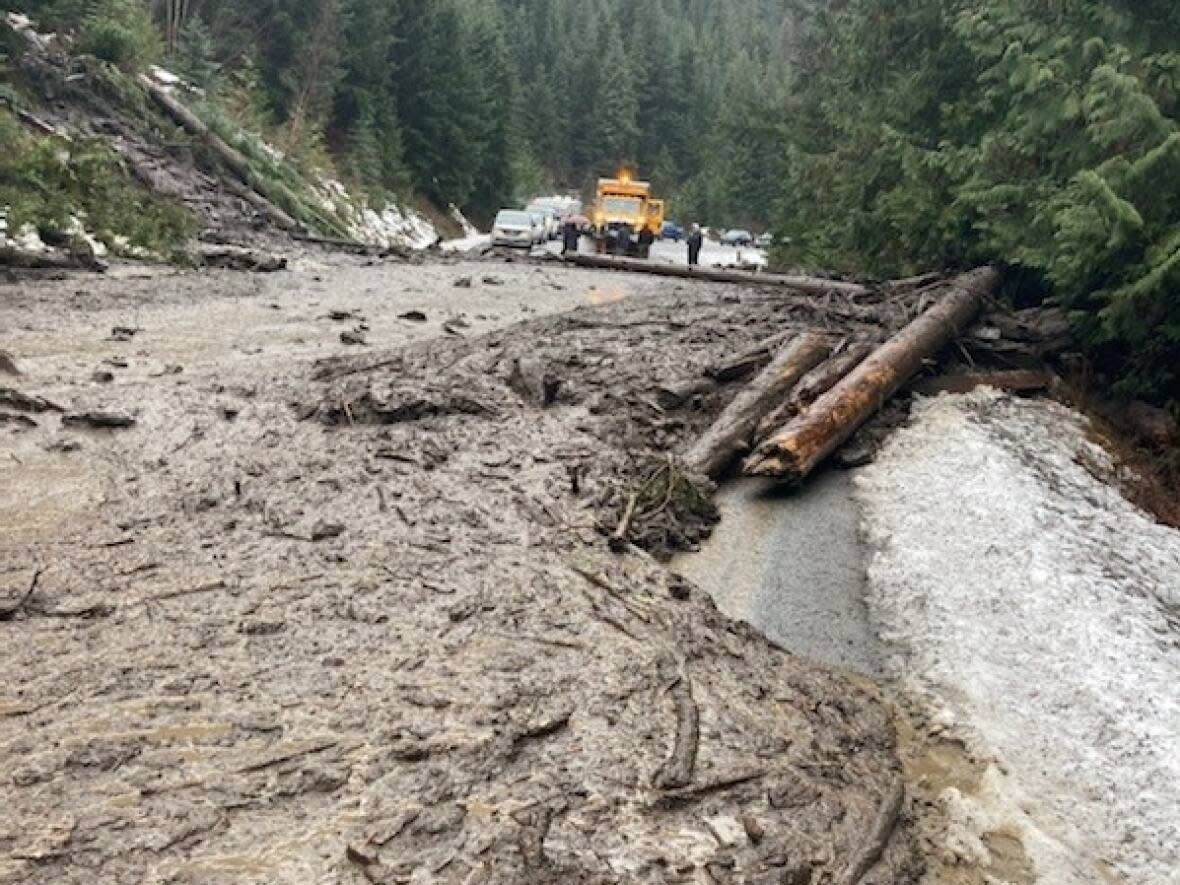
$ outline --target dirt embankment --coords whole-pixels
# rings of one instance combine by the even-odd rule
[[[706,397],[684,412],[666,413],[650,397],[653,384],[673,381],[785,327],[836,324],[842,308],[785,293],[737,292],[516,266],[371,266],[351,261],[266,276],[169,274],[26,285],[4,311],[21,376],[12,385],[59,401],[69,412],[111,410],[137,419],[130,429],[87,431],[46,412],[5,431],[3,597],[11,609],[0,622],[6,683],[0,702],[0,766],[7,780],[0,829],[0,881],[24,882],[692,882],[906,882],[919,874],[903,802],[889,708],[873,690],[792,658],[739,624],[641,550],[610,554],[605,538],[639,446],[651,457],[676,449],[705,425],[720,403]],[[540,360],[554,400],[544,408],[512,374],[522,358]],[[340,332],[357,328],[389,349],[344,359]],[[556,311],[589,300],[609,303],[506,327],[523,310]]]

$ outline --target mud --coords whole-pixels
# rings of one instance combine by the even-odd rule
[[[275,275],[118,269],[107,278],[71,277],[7,287],[0,316],[22,391],[58,401],[69,411],[127,414],[136,424],[111,430],[63,425],[56,413],[35,414],[36,426],[0,427],[0,605],[20,603],[0,625],[4,685],[0,692],[0,881],[27,883],[842,881],[865,863],[868,833],[889,837],[863,883],[914,882],[921,872],[905,807],[894,820],[892,800],[901,770],[888,706],[874,689],[781,652],[632,544],[616,555],[606,543],[637,458],[667,455],[700,430],[732,391],[679,414],[662,413],[649,392],[784,327],[840,322],[812,299],[498,263],[499,285],[453,286],[458,277],[484,278],[488,264],[402,265],[304,254]],[[516,356],[539,359],[560,383],[547,409],[523,398],[508,381]],[[364,323],[369,348],[343,346],[340,326]],[[111,340],[113,327],[141,329],[127,340]],[[398,319],[412,309],[426,313],[426,323]],[[101,367],[114,382],[90,380]]]

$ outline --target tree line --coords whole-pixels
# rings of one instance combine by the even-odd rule
[[[222,105],[264,128],[284,150],[331,163],[342,175],[379,198],[418,192],[486,218],[498,208],[544,189],[585,189],[598,176],[628,164],[652,179],[687,217],[763,224],[772,209],[763,183],[781,171],[781,117],[790,51],[797,38],[785,0],[461,0],[53,0],[18,0],[14,5],[50,27],[81,30],[84,48],[125,67],[160,60],[210,92]]]
[[[1094,361],[1128,392],[1180,403],[1180,5],[1170,0],[412,0],[14,0],[11,4],[51,26],[77,30],[83,48],[124,67],[161,59],[204,87],[218,104],[258,123],[288,154],[321,160],[378,199],[419,192],[485,220],[498,208],[548,188],[581,189],[624,163],[652,178],[681,221],[775,227],[779,262],[885,276],[992,261],[1007,265],[1024,298],[1054,297],[1067,307]]]
[[[784,244],[779,258],[802,264],[891,276],[918,270],[997,262],[1009,267],[1023,297],[1051,296],[1068,308],[1095,364],[1129,393],[1180,404],[1180,6],[1171,0],[809,0],[801,6],[803,34],[785,113],[784,167],[779,183],[777,222]]]

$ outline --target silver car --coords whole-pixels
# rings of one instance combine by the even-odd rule
[[[528,212],[512,210],[502,210],[497,215],[494,222],[492,233],[492,241],[494,246],[504,246],[518,248],[531,248],[537,241],[537,228],[532,215]]]

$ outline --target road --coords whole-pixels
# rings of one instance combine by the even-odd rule
[[[704,266],[723,267],[746,265],[764,265],[768,262],[765,252],[755,248],[734,248],[707,240],[702,249],[701,262]],[[687,248],[685,244],[662,240],[654,243],[651,254],[651,260],[670,264],[687,265]],[[446,243],[442,247],[447,251],[462,252],[490,245],[490,235],[482,234]],[[543,250],[553,254],[561,254],[561,242],[555,241],[545,245]],[[580,251],[589,252],[591,248],[588,240],[583,239]],[[542,251],[540,246],[536,251]]]
[[[865,601],[866,588],[864,551],[858,535],[860,513],[853,500],[850,474],[833,470],[822,473],[800,490],[782,491],[764,480],[743,479],[724,486],[717,495],[722,521],[699,553],[679,557],[675,566],[698,585],[707,587],[724,613],[747,622],[787,650],[824,664],[876,677],[880,671],[880,644],[871,626]]]
[[[628,480],[620,473],[644,438],[678,449],[710,415],[682,415],[675,426],[649,404],[648,385],[781,330],[783,301],[726,287],[503,260],[418,264],[300,255],[290,270],[268,275],[133,268],[14,284],[0,308],[4,342],[24,374],[2,382],[80,413],[117,412],[137,419],[124,430],[91,429],[52,412],[7,415],[0,442],[0,762],[0,882],[42,885],[139,882],[268,883],[623,881],[662,885],[672,870],[743,868],[752,879],[782,879],[784,858],[803,858],[801,869],[833,882],[870,833],[899,770],[888,706],[871,687],[782,652],[675,581],[653,557],[612,554],[600,533]],[[547,409],[519,394],[510,370],[526,354],[552,365],[570,396]],[[891,839],[882,868],[913,870],[915,843],[907,824]],[[341,333],[359,334],[369,346],[344,344]],[[809,802],[801,828],[797,795]]]

